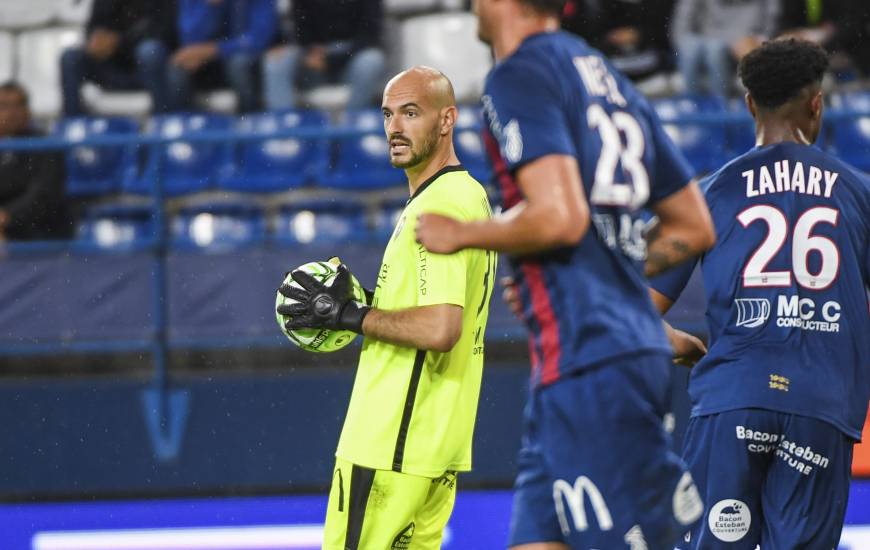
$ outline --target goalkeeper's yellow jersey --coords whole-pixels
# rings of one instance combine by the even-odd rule
[[[340,458],[364,467],[436,478],[449,470],[462,471],[471,470],[472,441],[483,367],[484,335],[495,277],[497,258],[494,252],[470,249],[447,255],[430,253],[414,239],[417,216],[422,213],[439,213],[465,221],[491,218],[491,211],[485,189],[460,166],[448,166],[421,185],[407,203],[386,248],[373,299],[373,306],[385,310],[442,304],[454,304],[463,307],[461,337],[451,351],[444,353],[412,349],[369,339],[364,340],[349,407],[336,454]]]

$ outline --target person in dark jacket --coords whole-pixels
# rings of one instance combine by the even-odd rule
[[[63,155],[57,152],[31,151],[6,151],[0,151],[0,240],[36,240],[69,238],[72,234],[72,223],[68,212],[64,190],[65,173]],[[0,141],[11,138],[21,138],[39,135],[31,128],[27,93],[20,85],[11,82],[0,85]]]
[[[668,24],[676,0],[568,0],[562,19],[562,28],[582,37],[592,46],[602,51],[619,70],[635,81],[644,79],[673,66],[673,55],[668,34]]]
[[[870,5],[864,0],[796,0],[789,2],[784,2],[780,25],[781,36],[793,37],[814,42],[824,47],[833,54],[831,66],[834,73],[849,74],[851,65],[867,75],[870,65],[870,50],[866,46],[866,37],[870,29]]]
[[[103,88],[111,90],[124,90],[147,89],[152,96],[153,110],[157,112],[165,111],[167,107],[165,76],[166,59],[174,44],[175,14],[174,0],[95,0],[86,29],[86,42],[84,46],[67,49],[61,57],[61,72],[64,114],[69,117],[84,115],[80,94],[81,86],[86,82],[93,82]]]
[[[339,80],[351,86],[351,94],[347,108],[354,109],[372,105],[384,81],[385,57],[381,46],[382,0],[293,0],[293,31],[284,44],[268,52],[263,63],[263,85],[266,107],[273,110],[297,107],[296,85],[308,88],[321,83]]]
[[[278,18],[275,0],[178,0],[179,6],[177,26],[181,47],[171,55],[168,66],[169,106],[170,111],[190,110],[193,88],[211,88],[228,83],[237,94],[239,112],[255,111],[260,106],[256,73],[262,53],[272,44],[278,25]]]

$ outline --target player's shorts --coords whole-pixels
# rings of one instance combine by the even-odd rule
[[[525,429],[514,498],[510,540],[510,546],[540,542],[559,542],[576,549],[670,549],[702,515],[703,507],[691,476],[683,462],[671,449],[671,440],[663,425],[670,378],[670,359],[661,355],[643,355],[613,362],[534,391],[526,408]]]
[[[440,550],[443,531],[452,512],[456,491],[456,472],[448,472],[438,478],[428,478],[384,470],[374,470],[355,465],[337,458],[330,491],[325,525],[323,550]]]
[[[726,548],[730,550],[755,549],[758,544],[764,549],[813,549],[826,550],[837,548],[843,525],[849,490],[853,440],[828,423],[808,417],[759,409],[740,409],[691,419],[685,436],[683,454],[698,484],[706,506],[704,519],[678,546],[681,550]]]

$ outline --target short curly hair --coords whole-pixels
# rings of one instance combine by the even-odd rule
[[[521,2],[531,7],[537,11],[543,13],[561,16],[567,3],[567,0],[521,0]]]
[[[828,53],[820,46],[809,41],[790,38],[768,41],[745,56],[740,62],[739,73],[741,80],[757,105],[767,109],[775,109],[795,98],[807,86],[820,83],[829,64]]]

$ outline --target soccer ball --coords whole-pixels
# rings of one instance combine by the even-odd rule
[[[336,351],[349,345],[358,335],[354,331],[307,328],[289,331],[284,327],[287,317],[276,312],[276,320],[282,332],[288,339],[299,347],[310,352],[327,353]],[[328,262],[310,262],[296,268],[307,273],[320,282],[330,287],[337,274],[336,266]],[[362,287],[356,278],[351,276],[352,293],[356,300],[365,303],[365,295]],[[279,305],[296,303],[296,301],[276,292],[276,310]],[[289,272],[282,283],[298,288],[302,288],[293,278]]]

